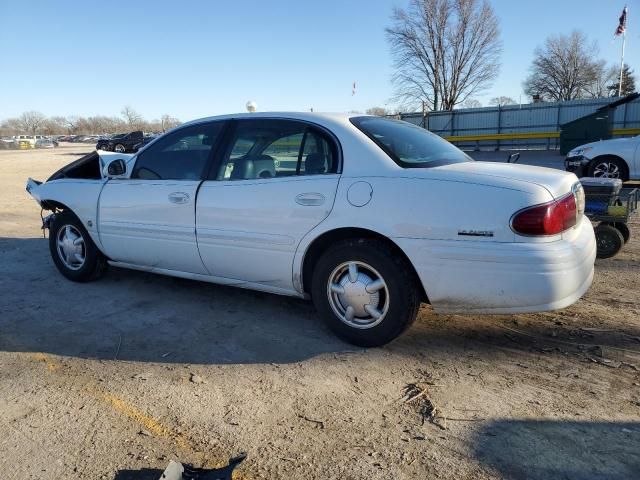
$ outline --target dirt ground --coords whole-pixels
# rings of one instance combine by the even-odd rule
[[[28,176],[44,180],[50,173],[91,148],[84,145],[69,145],[48,151],[0,151],[0,469],[2,479],[61,479],[156,480],[171,459],[212,467],[224,465],[229,457],[246,450],[248,457],[233,478],[372,479],[456,478],[623,479],[640,478],[640,239],[636,235],[616,258],[597,261],[595,282],[584,299],[560,312],[503,316],[442,316],[425,305],[410,332],[383,349],[357,349],[336,339],[317,318],[310,302],[113,268],[98,282],[77,285],[64,279],[55,269],[40,230],[39,208],[23,189]],[[631,228],[640,233],[637,217]]]

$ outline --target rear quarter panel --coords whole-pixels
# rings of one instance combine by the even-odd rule
[[[469,183],[420,178],[384,177],[343,177],[339,183],[334,206],[328,218],[306,235],[298,246],[294,263],[294,278],[301,273],[305,253],[315,238],[331,230],[354,227],[370,230],[385,236],[398,244],[400,239],[444,240],[477,244],[483,242],[492,243],[537,242],[558,240],[560,235],[538,239],[523,237],[514,234],[510,227],[510,220],[513,214],[522,208],[551,200],[549,192],[542,188],[536,188],[528,191]],[[354,206],[349,200],[349,191],[354,185],[363,182],[370,185],[372,193],[369,202],[360,207]]]
[[[370,229],[391,238],[398,237],[442,240],[509,242],[519,241],[510,227],[511,216],[522,208],[551,200],[550,194],[543,189],[527,192],[521,190],[462,182],[421,178],[385,177],[344,178],[340,180],[333,210],[328,218],[318,228],[326,230],[347,226]],[[359,181],[369,184],[372,192],[370,201],[361,207],[353,205],[349,200],[349,192]],[[459,233],[486,231],[490,236],[470,236]]]

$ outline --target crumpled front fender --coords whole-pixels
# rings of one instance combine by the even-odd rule
[[[58,208],[71,210],[81,221],[98,248],[102,251],[102,246],[99,238],[97,226],[97,212],[99,196],[106,180],[100,179],[95,180],[66,178],[41,183],[29,178],[26,187],[28,192],[38,203],[44,209],[51,210]]]

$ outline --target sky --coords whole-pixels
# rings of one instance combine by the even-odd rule
[[[129,105],[150,120],[167,113],[183,121],[206,116],[244,111],[247,100],[255,101],[260,111],[308,110],[321,111],[363,111],[372,106],[393,107],[392,58],[385,34],[394,7],[406,7],[409,0],[244,0],[66,1],[0,0],[0,120],[34,109],[48,115],[119,115],[124,105]],[[485,106],[492,97],[503,95],[527,102],[521,88],[536,46],[542,44],[547,36],[579,29],[598,42],[599,50],[594,55],[619,65],[621,43],[612,36],[625,1],[613,0],[490,0],[499,19],[504,49],[499,77],[487,91],[475,97]],[[625,61],[640,71],[640,0],[629,0],[628,29]],[[352,95],[352,82],[356,81],[356,95]]]

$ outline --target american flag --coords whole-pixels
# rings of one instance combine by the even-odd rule
[[[618,36],[624,34],[626,30],[627,7],[625,6],[620,17],[619,18],[619,24],[615,32],[615,35]]]

